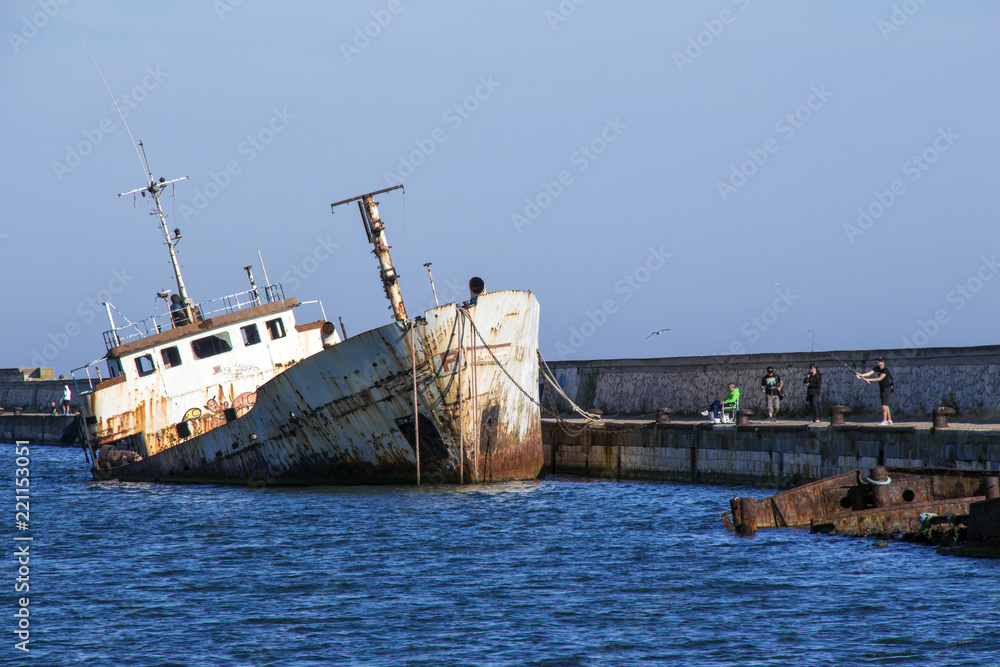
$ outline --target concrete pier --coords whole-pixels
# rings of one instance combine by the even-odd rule
[[[584,429],[584,420],[577,418],[545,418],[542,429],[546,472],[625,480],[658,480],[719,485],[746,485],[770,488],[788,488],[858,468],[870,469],[876,466],[936,466],[1000,471],[1000,424],[951,423],[947,428],[933,428],[932,421],[907,421],[883,427],[871,422],[847,422],[843,427],[803,420],[781,420],[777,422],[752,422],[745,426],[707,423],[704,419],[673,419],[665,425],[643,418],[603,419],[600,426]]]
[[[29,413],[14,414],[4,412],[0,417],[0,443],[13,443],[17,441],[27,441],[32,444],[45,445],[60,445],[63,432],[66,427],[70,425],[77,415],[60,415]]]

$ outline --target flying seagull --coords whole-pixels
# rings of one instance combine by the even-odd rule
[[[652,336],[654,335],[658,335],[665,331],[670,331],[669,327],[668,329],[663,329],[651,333],[645,337],[647,339]]]

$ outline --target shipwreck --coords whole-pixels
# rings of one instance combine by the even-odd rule
[[[765,528],[807,528],[813,533],[899,538],[916,535],[938,525],[958,526],[967,517],[972,503],[997,497],[997,471],[918,467],[888,467],[879,465],[866,472],[858,469],[802,485],[762,499],[739,497],[730,500],[731,509],[721,516],[728,530],[748,535]]]
[[[250,267],[245,267],[250,284],[246,292],[200,303],[190,301],[175,250],[180,231],[169,231],[159,198],[164,189],[179,180],[154,179],[146,162],[147,184],[127,194],[146,196],[159,219],[173,267],[178,292],[158,294],[173,301],[171,312],[136,322],[116,323],[107,305],[111,328],[104,333],[105,356],[73,372],[85,371],[81,437],[94,480],[193,483],[328,485],[494,482],[537,478],[543,462],[538,396],[538,345],[539,305],[533,293],[517,290],[487,291],[480,277],[471,279],[467,302],[439,305],[416,316],[408,316],[375,197],[402,185],[336,202],[332,208],[355,201],[379,265],[379,275],[393,314],[393,322],[351,337],[341,336],[327,318],[302,322],[297,315],[302,304],[278,283],[257,287]]]

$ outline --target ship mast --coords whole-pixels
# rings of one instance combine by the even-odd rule
[[[142,140],[139,144],[142,150],[148,182],[146,186],[126,192],[119,193],[118,197],[139,193],[144,197],[148,192],[154,202],[155,213],[158,217],[168,250],[176,280],[178,293],[187,321],[191,322],[194,320],[191,307],[192,304],[188,297],[175,248],[176,242],[182,237],[177,229],[172,239],[166,223],[166,216],[162,209],[159,197],[168,185],[187,179],[187,176],[169,180],[162,178],[154,179],[148,165]]]
[[[179,230],[174,229],[174,238],[171,239],[166,223],[166,218],[159,200],[159,196],[166,186],[188,178],[186,176],[168,181],[163,178],[157,180],[153,178],[143,144],[140,140],[137,147],[133,136],[118,103],[96,61],[79,32],[73,23],[74,29],[93,63],[112,100],[132,143],[147,182],[146,186],[127,192],[119,193],[119,197],[126,195],[140,193],[144,198],[147,192],[152,196],[169,252],[177,284],[181,307],[186,317],[187,322],[194,322],[192,304],[188,297],[175,250],[176,243],[181,237]],[[111,321],[113,330],[115,322]],[[140,147],[142,151],[140,156]]]
[[[398,321],[404,322],[408,320],[398,281],[399,277],[394,267],[389,250],[389,246],[384,232],[385,228],[379,217],[377,205],[373,198],[376,195],[402,188],[401,184],[396,186],[354,197],[331,204],[331,211],[341,204],[357,201],[368,239],[374,246],[373,254],[378,258],[380,266],[380,273],[386,296],[390,302],[394,317]]]

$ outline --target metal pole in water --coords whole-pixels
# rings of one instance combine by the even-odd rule
[[[416,336],[415,321],[411,321],[411,351],[412,363],[413,385],[413,404],[414,418],[415,440],[416,464],[416,480],[417,486],[420,486],[420,450],[419,421],[417,383]]]
[[[464,412],[462,402],[463,395],[462,378],[463,351],[464,339],[464,320],[459,312],[459,330],[458,353],[457,361],[458,367],[458,397],[460,449],[460,484],[464,484]]]
[[[474,476],[474,482],[481,482],[480,465],[480,446],[481,420],[481,415],[478,404],[478,355],[475,349],[475,338],[473,338],[473,362],[472,367],[473,377],[472,381],[473,403],[473,412],[475,419],[473,426],[474,430],[474,455],[475,459]]]

